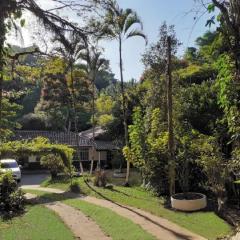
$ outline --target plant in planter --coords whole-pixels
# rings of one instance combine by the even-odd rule
[[[181,189],[182,189],[182,193],[175,194],[171,196],[171,201],[172,207],[178,210],[187,211],[194,211],[199,210],[205,208],[207,204],[207,200],[205,195],[198,193],[193,192],[189,192],[190,186],[190,173],[191,169],[190,165],[194,165],[195,156],[194,151],[192,147],[192,143],[195,135],[190,132],[182,136],[177,139],[177,151],[176,155],[177,173],[177,179]]]

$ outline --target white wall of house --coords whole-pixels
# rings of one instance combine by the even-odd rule
[[[32,155],[28,157],[28,163],[33,163],[37,162],[37,156],[33,155]]]

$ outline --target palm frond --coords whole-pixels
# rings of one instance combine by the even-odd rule
[[[126,35],[126,39],[133,37],[140,37],[144,38],[146,44],[147,46],[148,41],[147,37],[141,30],[135,29],[131,31]]]
[[[124,29],[125,35],[131,27],[135,24],[139,24],[141,28],[142,31],[143,29],[143,25],[141,20],[137,14],[136,12],[132,12],[126,19],[124,26]]]

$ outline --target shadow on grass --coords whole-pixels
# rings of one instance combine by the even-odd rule
[[[101,193],[99,192],[94,188],[87,182],[84,183],[88,186],[88,187],[102,198],[122,208],[126,209],[143,218],[147,221],[169,232],[173,234],[177,239],[192,240],[193,238],[194,237],[184,234],[182,234],[161,224],[157,222],[145,215],[127,206],[120,204],[105,196]]]
[[[49,204],[57,202],[62,201],[73,199],[81,198],[82,197],[80,194],[76,194],[71,192],[57,193],[42,193],[42,191],[38,191],[34,190],[35,191],[30,190],[32,191],[27,191],[31,193],[26,193],[29,195],[27,200],[29,204],[35,205],[40,204]],[[41,193],[40,195],[38,194]]]
[[[7,212],[0,212],[0,220],[2,220],[4,222],[8,222],[14,219],[15,218],[23,216],[26,212],[26,209],[25,208],[20,210],[19,211],[14,213],[12,211],[11,213]]]
[[[133,198],[146,201],[149,202],[149,201],[152,202],[158,202],[157,200],[153,201],[150,201],[149,198],[142,197],[138,197],[124,192],[119,190],[120,189],[113,188],[115,187],[110,188],[106,187],[106,189],[112,192],[115,192],[123,195],[127,197]]]

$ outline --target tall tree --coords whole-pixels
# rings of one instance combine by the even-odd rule
[[[94,142],[95,138],[95,129],[96,125],[95,114],[95,109],[96,87],[95,83],[97,75],[97,73],[101,70],[105,68],[109,65],[108,61],[104,58],[102,58],[102,53],[97,44],[90,44],[87,40],[85,43],[85,49],[81,52],[79,57],[86,62],[87,66],[86,70],[89,78],[92,84],[92,132],[93,136],[92,139]],[[93,168],[93,163],[94,159],[91,159],[91,163],[90,174],[92,174]],[[100,162],[98,162],[98,166],[100,169]]]
[[[123,41],[130,38],[135,37],[142,37],[147,42],[147,38],[143,31],[143,25],[141,20],[137,13],[131,9],[123,9],[119,6],[115,0],[105,1],[103,5],[107,12],[104,21],[103,32],[111,38],[117,40],[119,44],[119,52],[120,74],[121,85],[122,105],[124,130],[125,146],[129,146],[128,134],[127,113],[126,99],[124,86],[123,67],[123,60],[122,56],[123,48]],[[126,176],[125,185],[129,185],[130,164],[127,160],[127,172]],[[138,24],[141,27],[139,28],[134,27]]]
[[[73,31],[78,32],[79,35],[84,38],[86,33],[76,25],[61,17],[55,14],[53,9],[45,10],[40,7],[35,0],[24,0],[26,1],[18,0],[2,0],[0,3],[0,57],[0,122],[1,124],[2,112],[2,97],[3,99],[2,90],[2,86],[4,78],[4,66],[6,62],[7,53],[6,44],[6,35],[8,31],[10,31],[13,26],[17,30],[15,19],[21,19],[20,23],[24,26],[24,20],[22,17],[22,12],[27,11],[31,13],[50,31],[62,39],[62,41],[65,41],[65,35],[66,31]],[[85,7],[81,4],[74,1],[73,0],[70,4],[66,4],[65,1],[56,1],[52,0],[52,2],[58,3],[58,5],[55,9],[61,9],[74,6],[76,8]]]
[[[173,113],[173,94],[172,71],[176,69],[173,68],[173,62],[179,43],[175,35],[174,26],[169,26],[164,22],[160,28],[159,37],[159,41],[151,46],[143,56],[143,61],[147,68],[148,67],[154,72],[154,76],[156,83],[151,91],[155,97],[155,102],[158,102],[159,107],[163,108],[162,114],[163,122],[167,127],[164,128],[168,133],[168,155],[169,177],[169,190],[170,194],[173,194],[175,190],[175,178],[174,145]],[[154,89],[159,85],[163,85],[163,91],[159,92],[160,86],[158,89]],[[156,107],[156,103],[150,104],[150,108],[154,109]],[[178,66],[175,64],[175,68]]]
[[[237,71],[238,79],[240,78],[240,4],[239,0],[222,0],[224,1],[216,0],[212,0],[212,4],[208,5],[208,9],[210,13],[216,8],[218,8],[220,12],[220,16],[219,14],[218,19],[219,20],[221,24],[220,31],[222,31],[226,38],[228,42],[232,54],[235,61],[235,66]],[[211,24],[211,21],[208,22]]]

